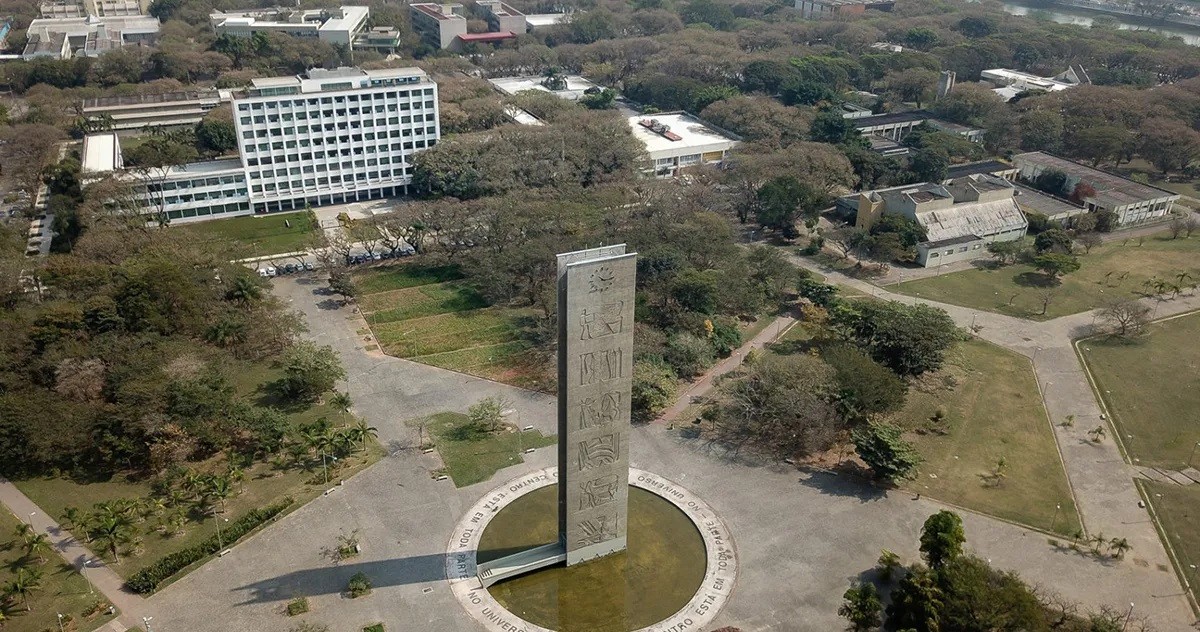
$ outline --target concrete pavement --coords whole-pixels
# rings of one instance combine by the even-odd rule
[[[479,628],[453,599],[445,578],[445,554],[453,526],[468,507],[504,479],[554,464],[555,448],[542,448],[487,482],[461,489],[428,476],[439,460],[398,445],[388,458],[235,547],[230,554],[213,561],[148,600],[146,611],[155,617],[155,629],[195,631],[283,629],[295,623],[282,613],[288,598],[307,595],[313,612],[300,618],[330,625],[335,632],[355,632],[368,623],[384,620],[390,628],[472,632]],[[886,492],[832,475],[803,473],[779,464],[745,460],[701,439],[690,439],[657,423],[633,428],[631,465],[674,479],[707,501],[729,523],[740,560],[739,578],[729,605],[714,622],[747,630],[833,630],[845,626],[835,613],[847,584],[872,567],[882,547],[900,553],[906,561],[914,561],[921,522],[944,505],[903,492]],[[549,430],[555,426],[554,398],[369,352],[351,310],[326,308],[318,284],[290,278],[276,281],[277,292],[309,317],[312,338],[339,349],[352,376],[349,386],[357,412],[379,428],[383,441],[411,444],[407,418],[448,409],[462,409],[486,394],[499,394],[519,403],[524,422]],[[1185,630],[1192,620],[1171,571],[1145,562],[1136,548],[1125,562],[1096,559],[1048,542],[1046,535],[971,512],[963,512],[970,549],[999,567],[1019,571],[1026,579],[1091,608],[1135,601],[1135,618],[1146,613],[1160,630]],[[321,556],[320,549],[334,544],[338,533],[360,528],[363,556],[336,565]],[[351,601],[341,595],[349,576],[360,569],[371,577],[376,589],[371,596]]]
[[[977,329],[978,337],[1030,357],[1086,533],[1128,538],[1137,557],[1151,568],[1171,569],[1171,561],[1147,509],[1139,506],[1142,498],[1134,482],[1139,472],[1125,460],[1119,445],[1120,439],[1097,398],[1073,344],[1076,339],[1097,333],[1094,323],[1099,309],[1039,322],[897,294],[819,265],[807,259],[791,256],[793,263],[823,274],[830,283],[846,285],[881,299],[910,304],[924,304],[944,309],[960,327]],[[1200,309],[1200,296],[1192,295],[1169,300],[1142,299],[1161,318]],[[1176,577],[1172,572],[1170,586],[1161,582],[1155,594],[1175,593],[1181,613],[1191,609]],[[1106,428],[1109,438],[1097,444],[1086,433],[1099,425]],[[1069,416],[1075,416],[1071,427],[1061,424]]]
[[[105,565],[103,560],[95,555],[7,480],[0,479],[0,501],[20,520],[32,526],[37,533],[43,533],[48,536],[55,551],[69,564],[78,570],[92,586],[120,611],[121,631],[140,623],[137,613],[145,601],[142,597],[125,589],[123,579]]]

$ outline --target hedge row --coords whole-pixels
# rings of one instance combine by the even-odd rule
[[[168,555],[135,573],[126,583],[127,587],[136,593],[147,594],[154,592],[161,583],[188,566],[220,551],[222,543],[229,545],[264,523],[280,514],[295,502],[291,497],[287,497],[274,504],[248,512],[222,530],[220,542],[215,534],[195,545]]]

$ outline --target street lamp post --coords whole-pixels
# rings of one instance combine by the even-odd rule
[[[1122,628],[1122,632],[1125,632],[1130,621],[1135,604],[1131,601],[1129,605],[1130,606]]]
[[[80,568],[80,573],[84,578],[89,590],[89,595],[94,595],[95,593],[93,584],[87,574],[85,569],[92,566],[92,560],[84,559],[84,560]]]
[[[1194,445],[1190,457],[1189,455],[1188,464],[1190,467],[1197,452],[1197,449],[1200,449],[1200,441],[1197,441]]]
[[[64,624],[63,623],[63,618],[65,616],[61,613],[56,613],[57,615],[58,625],[60,629],[60,632],[65,632]]]
[[[1055,512],[1052,521],[1050,529],[1052,533],[1055,529],[1058,517],[1061,510],[1061,504],[1056,504]]]

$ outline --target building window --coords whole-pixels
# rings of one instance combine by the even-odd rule
[[[950,249],[945,251],[945,255],[949,256],[954,254],[954,250],[952,249]]]

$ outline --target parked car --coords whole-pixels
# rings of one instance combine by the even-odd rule
[[[267,271],[266,269],[260,268],[256,270],[260,277],[266,278],[270,276]]]
[[[382,254],[380,253],[373,253],[368,256],[374,261],[378,261],[382,260]]]
[[[284,266],[285,273],[289,274],[293,274],[299,270],[298,266],[295,264],[289,263]]]
[[[277,276],[278,272],[276,267],[272,266],[267,266],[265,269],[268,277],[273,277]]]
[[[315,265],[310,262],[304,262],[303,265],[303,269],[306,271],[311,271],[315,270]]]

